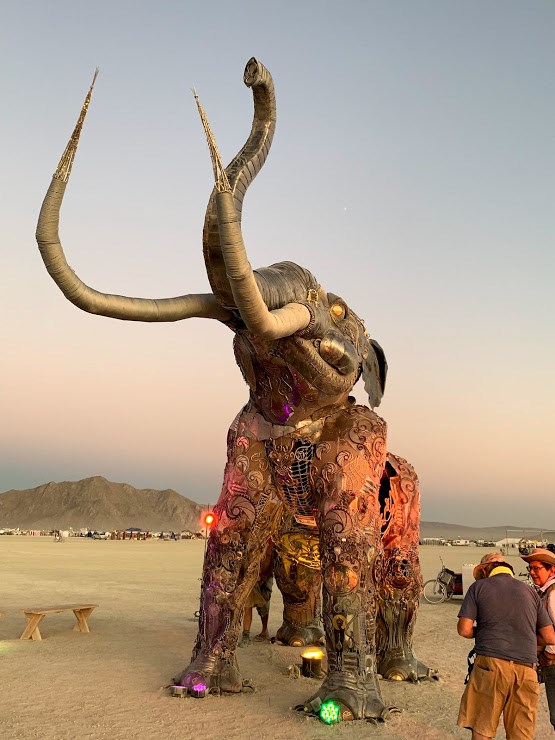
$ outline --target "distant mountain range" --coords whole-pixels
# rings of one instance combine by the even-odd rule
[[[0,494],[0,528],[38,529],[42,530],[87,528],[93,530],[125,529],[129,527],[137,527],[151,531],[174,531],[189,530],[195,532],[202,528],[201,517],[207,507],[190,500],[174,490],[137,489],[128,484],[111,482],[100,475],[74,482],[51,482],[28,490],[10,490]],[[464,525],[421,521],[420,538],[437,538],[498,541],[506,536],[535,538],[539,533],[539,528],[518,528],[512,525],[484,527],[471,527]],[[544,536],[550,541],[555,541],[555,531],[544,531]]]
[[[72,528],[76,530],[83,528],[101,531],[112,529],[123,530],[130,527],[136,527],[150,531],[199,531],[202,527],[201,519],[202,513],[207,507],[192,501],[171,489],[165,490],[139,489],[124,483],[112,483],[100,475],[74,482],[52,482],[27,490],[11,490],[0,494],[0,528],[12,528],[46,530]]]
[[[548,541],[553,542],[555,538],[555,531],[537,528],[525,528],[512,525],[481,527],[472,527],[464,525],[435,522],[428,522],[422,521],[420,527],[420,538],[466,539],[473,541],[483,540],[496,542],[506,537],[519,539],[523,537],[530,539],[539,539],[541,531]]]

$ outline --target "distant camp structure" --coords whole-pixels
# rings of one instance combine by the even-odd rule
[[[82,529],[77,531],[69,530],[25,530],[17,528],[2,528],[0,532],[0,536],[28,536],[35,537],[42,536],[51,537],[57,542],[62,542],[70,538],[86,538],[96,540],[128,540],[143,541],[152,539],[169,540],[181,540],[204,539],[204,531],[193,532],[188,530],[177,531],[162,531],[156,532],[144,531],[138,528],[131,528],[124,530],[116,530],[102,531]]]
[[[419,540],[419,545],[444,546],[456,546],[458,547],[465,546],[491,547],[495,546],[495,542],[488,540],[480,539],[476,540],[462,539],[449,539],[438,537],[424,537]]]

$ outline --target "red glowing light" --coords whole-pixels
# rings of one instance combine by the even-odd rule
[[[215,522],[215,518],[214,514],[209,512],[204,515],[204,519],[203,520],[205,525],[209,527],[213,525]]]

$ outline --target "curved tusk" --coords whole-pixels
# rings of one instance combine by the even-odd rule
[[[230,320],[231,314],[223,308],[212,294],[195,294],[163,299],[151,299],[137,298],[108,294],[97,291],[85,284],[74,272],[67,263],[59,237],[59,217],[61,205],[75,156],[81,131],[90,101],[98,70],[96,70],[77,123],[69,142],[59,163],[42,205],[38,221],[36,236],[41,256],[49,273],[68,300],[81,309],[90,313],[125,320],[152,322],[168,322],[194,317],[199,317],[216,319],[224,322]]]
[[[161,299],[152,299],[138,298],[102,293],[86,285],[75,273],[67,263],[58,234],[59,214],[66,184],[54,176],[44,200],[39,217],[36,235],[40,253],[49,273],[67,299],[79,308],[90,313],[125,320],[152,322],[171,322],[193,317],[211,318],[226,322],[231,318],[231,314],[221,306],[212,294],[197,294]]]
[[[216,203],[223,259],[234,302],[248,330],[257,335],[270,339],[277,339],[292,335],[296,332],[308,326],[311,318],[309,310],[306,306],[299,303],[290,303],[281,308],[270,311],[263,299],[247,256],[242,237],[240,219],[235,210],[232,193],[226,190],[216,193]]]

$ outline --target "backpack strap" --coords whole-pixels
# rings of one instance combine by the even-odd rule
[[[474,667],[476,656],[476,652],[474,646],[468,654],[467,659],[467,674],[464,681],[465,686],[469,682],[470,676]]]

